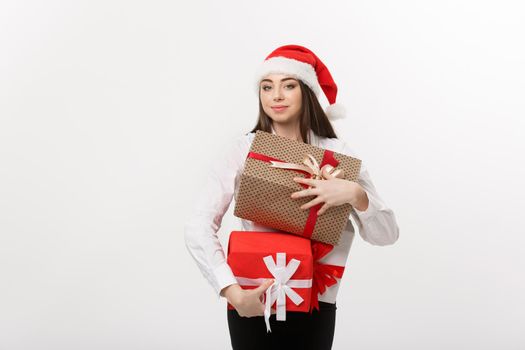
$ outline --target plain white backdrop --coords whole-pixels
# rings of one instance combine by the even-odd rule
[[[524,191],[525,63],[523,4],[519,1],[360,1],[323,3],[303,0],[250,2],[98,1],[1,1],[0,6],[0,349],[228,349],[229,343],[224,300],[217,299],[184,246],[183,227],[210,161],[219,157],[231,139],[253,128],[258,113],[253,75],[260,62],[278,45],[297,44],[309,47],[327,64],[339,86],[338,101],[346,106],[348,118],[334,123],[337,132],[363,157],[380,195],[396,214],[400,229],[400,241],[389,247],[372,246],[356,235],[339,295],[334,349],[524,349],[525,279]],[[232,204],[220,231],[222,241],[238,225],[231,214]]]

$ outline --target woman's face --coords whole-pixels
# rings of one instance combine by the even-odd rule
[[[294,124],[299,121],[302,104],[302,94],[301,89],[297,80],[289,75],[281,74],[271,74],[264,77],[260,83],[260,99],[264,112],[271,118],[274,123],[287,124]]]

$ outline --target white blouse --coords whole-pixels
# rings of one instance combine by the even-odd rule
[[[233,198],[237,198],[241,174],[255,133],[248,133],[237,138],[231,146],[228,152],[211,167],[206,184],[200,191],[194,209],[185,225],[185,240],[187,248],[204,276],[214,288],[219,296],[222,289],[237,282],[235,277],[226,261],[224,250],[217,236],[223,216],[228,209]],[[379,196],[362,161],[358,182],[366,192],[369,200],[369,205],[365,212],[353,208],[343,232],[339,244],[320,261],[327,264],[345,266],[354,235],[353,220],[358,228],[358,232],[363,239],[373,245],[389,245],[395,243],[399,236],[399,229],[393,212]],[[318,147],[361,159],[345,142],[335,138],[319,137],[310,131],[310,143]],[[341,279],[337,279],[337,284],[327,288],[324,294],[319,296],[320,301],[335,303]],[[238,218],[244,231],[277,231],[248,220]]]

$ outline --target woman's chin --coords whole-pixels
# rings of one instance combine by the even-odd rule
[[[283,124],[289,124],[293,122],[293,118],[284,116],[270,116],[270,118],[274,123]]]

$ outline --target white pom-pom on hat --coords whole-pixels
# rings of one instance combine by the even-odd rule
[[[335,120],[342,119],[346,117],[346,111],[345,107],[341,104],[339,104],[335,103],[330,105],[326,108],[325,112],[329,120]]]

